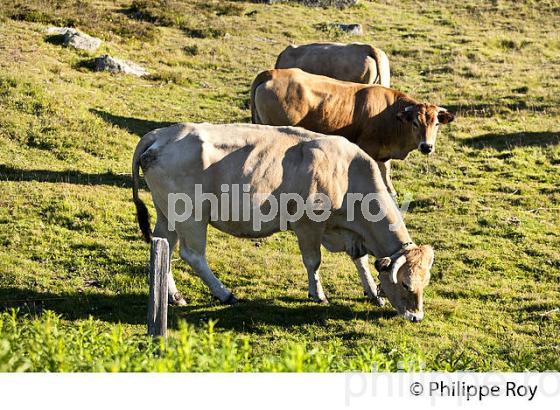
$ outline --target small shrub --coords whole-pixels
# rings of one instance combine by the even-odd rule
[[[220,1],[218,2],[206,2],[198,4],[199,9],[207,12],[212,13],[218,16],[242,16],[245,10],[244,6],[228,2]]]
[[[58,65],[58,64],[49,69],[50,72],[56,75],[60,75],[62,72],[62,65]]]
[[[129,8],[124,10],[125,14],[130,18],[159,26],[170,27],[175,27],[184,31],[189,37],[196,38],[217,38],[225,36],[225,30],[211,26],[216,21],[212,21],[212,17],[221,16],[242,15],[244,11],[244,7],[239,5],[228,3],[219,2],[213,3],[196,3],[195,7],[201,11],[194,24],[200,24],[201,21],[208,25],[204,28],[194,27],[191,17],[193,12],[191,5],[179,1],[165,0],[134,0]]]
[[[187,36],[194,38],[202,38],[200,39],[209,38],[219,38],[225,36],[225,30],[218,28],[208,27],[200,29],[201,28],[192,28],[184,26],[185,27],[181,27]]]
[[[504,39],[500,40],[499,44],[502,48],[507,49],[513,50],[519,48],[517,43],[513,40],[507,39]]]
[[[173,83],[179,85],[186,85],[190,83],[190,81],[183,73],[175,71],[163,71],[158,73],[150,75],[146,77],[149,80],[158,82],[169,83]]]
[[[84,0],[57,0],[55,5],[50,2],[45,2],[41,0],[29,0],[25,2],[8,2],[0,0],[0,14],[13,20],[39,23],[49,25],[71,27],[77,27],[91,35],[106,36],[114,34],[127,39],[135,38],[147,41],[153,40],[155,32],[154,27],[144,22],[138,21],[132,21],[121,13],[101,9]],[[53,37],[53,41],[58,40]]]
[[[53,22],[49,15],[28,5],[20,5],[20,7],[9,15],[11,19],[18,21],[35,22],[43,24]]]
[[[318,7],[325,8],[334,7],[342,9],[349,7],[353,7],[360,3],[356,0],[272,0],[272,2],[285,2],[296,3],[304,5],[310,7]],[[265,0],[258,0],[254,2],[265,2]]]
[[[191,56],[195,56],[199,54],[199,49],[197,45],[189,45],[184,47],[183,48],[183,52],[187,55]]]
[[[529,90],[529,87],[527,86],[520,86],[522,87],[515,88],[511,91],[518,93],[526,94]]]
[[[166,0],[134,0],[129,8],[125,10],[126,14],[135,19],[162,26],[172,26],[176,25],[177,19],[177,10],[174,3]]]

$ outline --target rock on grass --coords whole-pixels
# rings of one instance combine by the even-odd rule
[[[107,71],[114,74],[119,73],[134,75],[140,77],[146,76],[149,74],[147,70],[140,66],[132,62],[115,58],[108,55],[103,55],[93,60],[93,71]]]
[[[333,25],[333,26],[338,29],[349,34],[354,35],[363,35],[363,31],[362,26],[361,24],[351,24],[337,23]]]
[[[355,23],[320,23],[313,26],[318,30],[326,32],[341,32],[346,33],[352,35],[359,36],[363,35],[363,29],[361,24]]]
[[[47,34],[54,36],[61,36],[61,42],[64,46],[71,47],[82,50],[91,51],[95,51],[102,44],[102,40],[88,35],[76,29],[67,27],[60,28],[58,27],[51,27],[47,29]]]

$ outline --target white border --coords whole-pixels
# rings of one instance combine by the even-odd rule
[[[219,373],[197,374],[188,373],[180,374],[121,374],[0,374],[0,408],[5,409],[125,409],[241,409],[245,410],[306,409],[374,409],[389,405],[409,405],[416,409],[432,409],[443,405],[447,408],[478,408],[489,405],[493,408],[507,406],[508,410],[531,408],[551,409],[558,407],[560,396],[560,373],[351,373],[329,374],[261,374],[249,373],[227,374]],[[468,400],[463,396],[443,397],[427,393],[430,383],[461,383],[478,386],[499,386],[502,390],[507,382],[538,387],[532,401],[526,397],[512,397],[501,394],[497,397],[472,398]],[[415,397],[411,392],[411,385],[419,383],[423,386],[423,393]]]

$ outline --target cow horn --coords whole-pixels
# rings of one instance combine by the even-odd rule
[[[414,105],[411,105],[404,108],[406,109],[403,111],[407,112],[412,111],[414,109]]]
[[[397,274],[399,270],[404,264],[406,262],[406,258],[405,255],[401,255],[395,260],[391,266],[390,275],[390,279],[393,284],[397,284]]]
[[[448,110],[446,108],[442,107],[438,107],[437,111],[438,113],[443,112],[447,112]]]

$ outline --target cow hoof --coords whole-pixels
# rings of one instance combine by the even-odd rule
[[[328,299],[325,296],[322,300],[321,298],[312,296],[309,292],[308,294],[308,298],[312,301],[319,304],[324,305],[328,305],[329,303]]]
[[[173,295],[174,296],[169,296],[169,304],[173,306],[186,306],[187,303],[186,302],[182,295],[178,292]]]
[[[375,305],[379,307],[381,307],[385,305],[386,301],[383,297],[375,296],[377,297],[369,298],[368,297],[368,301]]]
[[[366,297],[367,301],[375,305],[380,307],[384,306],[385,302],[386,302],[384,298],[378,295],[368,295],[368,293],[364,291],[364,296]]]

